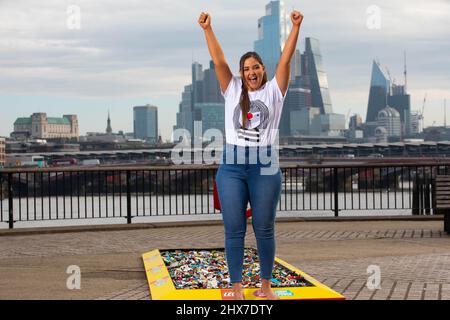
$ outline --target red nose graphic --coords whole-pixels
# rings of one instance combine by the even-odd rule
[[[248,112],[247,117],[248,120],[251,120],[253,118],[253,114],[250,112]]]

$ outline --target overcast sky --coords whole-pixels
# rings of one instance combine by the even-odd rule
[[[65,114],[78,114],[81,133],[105,130],[108,109],[111,113],[113,131],[132,132],[132,106],[150,104],[159,106],[159,126],[164,139],[170,137],[184,86],[190,83],[190,66],[193,60],[208,66],[209,56],[203,33],[196,21],[201,11],[210,11],[214,29],[233,72],[237,74],[239,57],[245,52],[252,49],[257,36],[257,19],[265,14],[266,0],[126,0],[0,0],[0,136],[10,136],[15,118],[37,112],[45,112],[50,116],[59,117]],[[324,66],[327,73],[334,112],[366,115],[372,60],[377,57],[383,67],[388,67],[391,75],[399,83],[403,83],[403,50],[407,52],[408,78],[408,90],[412,97],[412,110],[421,110],[424,94],[428,95],[425,110],[425,125],[442,124],[445,97],[450,108],[450,0],[307,0],[301,1],[285,0],[286,11],[301,10],[305,16],[297,49],[304,51],[304,37],[314,37],[320,40]],[[70,16],[66,10],[72,4],[81,9],[81,29],[69,29],[67,23]],[[369,29],[366,21],[372,17],[367,11],[373,4],[381,9],[380,29]]]

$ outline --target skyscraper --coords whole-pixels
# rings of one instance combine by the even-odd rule
[[[296,111],[303,109],[312,107],[311,90],[306,88],[303,77],[299,76],[290,82],[288,90],[284,104],[279,127],[280,137],[290,136],[294,132],[299,131],[291,126],[292,122],[293,113],[296,112],[296,118],[298,118],[299,113]]]
[[[301,109],[290,111],[290,136],[307,135],[311,135],[313,119],[321,113],[318,108],[307,107]]]
[[[302,77],[304,77],[307,85],[311,89],[312,99],[312,106],[320,109],[321,114],[327,114],[332,113],[332,105],[328,85],[327,75],[324,69],[322,61],[322,56],[321,54],[319,40],[308,37],[305,40],[305,51],[301,58],[302,66],[301,64]]]
[[[202,135],[209,129],[215,129],[220,130],[223,136],[225,133],[225,108],[224,103],[205,102],[201,103],[195,103],[195,109],[200,110],[202,125]]]
[[[193,98],[193,93],[192,84],[185,86],[181,96],[181,101],[179,105],[179,111],[177,114],[177,122],[175,126],[174,125],[174,130],[181,128],[185,129],[189,132],[193,132],[193,128],[194,118],[192,98]]]
[[[381,67],[378,62],[374,61],[373,60],[372,71],[369,98],[367,111],[366,122],[372,122],[377,120],[378,112],[387,107],[387,97],[389,93],[390,87],[390,81],[386,77],[381,69]]]
[[[399,112],[401,121],[401,128],[402,136],[410,136],[412,133],[411,118],[410,95],[406,93],[406,87],[401,85],[397,85],[393,84],[392,87],[392,94],[388,96],[387,102],[389,106],[395,109]]]
[[[191,138],[192,144],[195,138],[201,141],[201,137],[194,137],[194,133],[201,134],[207,129],[213,127],[217,124],[219,130],[222,130],[224,119],[224,113],[216,109],[219,103],[224,109],[224,99],[221,94],[219,84],[217,78],[213,61],[209,62],[209,69],[204,70],[201,64],[197,62],[192,63],[192,84],[185,86],[185,90],[182,94],[182,100],[179,105],[179,111],[177,114],[177,123],[174,129],[187,129]],[[202,132],[194,132],[194,121],[206,121]],[[208,105],[212,106],[210,110],[206,109]]]
[[[291,81],[295,80],[296,77],[301,76],[301,55],[299,50],[295,50],[294,54],[291,60],[291,64],[290,79]]]
[[[285,10],[283,1],[272,1],[265,6],[266,14],[258,20],[258,39],[254,43],[254,49],[261,57],[266,68],[267,74],[269,79],[273,78],[280,56],[288,35],[288,21]]]
[[[406,62],[405,65],[405,85],[397,85],[389,80],[382,71],[379,63],[375,61],[373,63],[370,89],[367,113],[366,122],[372,122],[376,121],[380,111],[387,107],[394,108],[398,113],[400,117],[401,127],[401,132],[400,136],[404,137],[406,136],[410,136],[412,132],[411,121],[410,95],[407,94],[406,89]]]
[[[203,70],[203,84],[202,86],[203,90],[202,101],[197,101],[195,102],[216,103],[224,103],[224,99],[221,93],[219,84],[217,78],[213,61],[211,60],[209,63],[209,69]]]
[[[299,131],[297,126],[291,127],[292,121],[290,120],[293,115],[298,118],[300,114],[310,114],[306,111],[299,113],[298,111],[304,108],[317,108],[322,115],[333,114],[328,85],[327,75],[323,67],[319,41],[315,39],[307,37],[305,41],[305,52],[301,55],[298,53],[294,56],[295,60],[290,62],[296,64],[300,60],[301,68],[291,68],[294,73],[300,72],[300,76],[291,77],[289,88],[284,105],[280,122],[280,137],[288,136]],[[322,118],[328,121],[339,121],[338,128],[342,127],[341,117],[336,115],[326,118]],[[304,128],[310,128],[309,124],[308,126],[302,126],[302,134],[306,134]],[[322,128],[333,128],[334,123],[329,126],[325,126]]]
[[[192,84],[193,92],[192,90],[193,95],[192,99],[193,103],[198,102],[203,102],[203,84],[204,74],[203,70],[202,65],[195,61],[192,65]]]
[[[158,111],[156,106],[147,105],[145,106],[137,106],[133,108],[134,114],[134,137],[136,138],[145,140],[151,143],[158,143]]]

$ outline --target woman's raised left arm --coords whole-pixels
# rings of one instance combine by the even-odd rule
[[[286,42],[278,64],[276,71],[276,80],[284,97],[288,88],[290,76],[290,65],[291,59],[295,51],[296,46],[300,30],[300,27],[303,20],[303,15],[298,11],[293,11],[291,14],[291,19],[293,27],[290,33]]]

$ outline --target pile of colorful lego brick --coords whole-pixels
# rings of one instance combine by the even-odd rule
[[[231,287],[224,249],[198,249],[196,250],[175,250],[161,251],[161,255],[172,279],[176,289],[223,289]],[[246,248],[244,252],[244,262],[243,279],[242,283],[244,288],[254,288],[261,287],[260,270],[258,257],[256,249],[252,248]],[[302,277],[282,265],[275,263],[272,281],[272,287],[305,287],[313,285]]]

